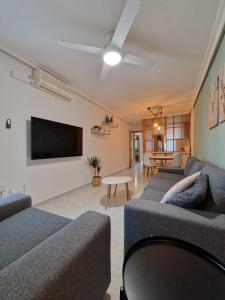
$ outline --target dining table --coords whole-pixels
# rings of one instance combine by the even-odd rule
[[[167,161],[172,161],[174,159],[174,155],[152,155],[148,158],[151,160],[157,161],[155,160],[157,160],[161,162],[161,166],[164,167],[166,167]]]

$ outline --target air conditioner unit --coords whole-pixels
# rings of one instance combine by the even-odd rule
[[[39,69],[35,69],[32,74],[34,82],[34,86],[48,93],[58,96],[64,100],[69,101],[71,101],[73,97],[74,93],[73,89],[69,86],[60,80],[51,75],[44,71]]]

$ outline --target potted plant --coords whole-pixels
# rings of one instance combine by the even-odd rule
[[[88,159],[87,159],[90,166],[93,168],[94,172],[94,176],[92,178],[92,185],[96,187],[100,186],[101,184],[101,179],[100,172],[102,167],[101,164],[101,159],[97,156],[90,156],[92,157],[88,157]]]
[[[106,113],[104,122],[106,123],[110,123],[110,116],[107,114]]]

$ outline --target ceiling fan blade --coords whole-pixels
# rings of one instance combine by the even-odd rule
[[[94,54],[101,54],[103,51],[103,49],[101,48],[94,47],[87,45],[77,43],[68,41],[60,40],[58,40],[58,45],[63,47],[73,49],[79,51],[86,52]]]
[[[154,61],[152,60],[148,60],[131,54],[127,53],[125,53],[123,57],[123,62],[126,63],[132,64],[145,67],[151,67],[154,63]]]
[[[102,67],[101,73],[100,76],[100,80],[103,80],[107,77],[110,72],[112,67],[104,63]]]
[[[111,40],[110,45],[115,47],[119,49],[121,49],[128,34],[139,10],[140,6],[140,1],[138,0],[127,0],[127,2],[123,11],[116,29]]]

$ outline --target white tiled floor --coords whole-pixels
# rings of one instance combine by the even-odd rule
[[[122,279],[123,245],[123,207],[126,200],[125,187],[122,185],[118,186],[118,190],[116,198],[111,200],[108,209],[105,210],[104,203],[105,205],[106,186],[103,185],[97,188],[90,185],[77,189],[39,204],[35,207],[60,215],[74,219],[87,210],[93,210],[110,216],[111,220],[111,228],[112,232],[111,237],[112,238],[111,245],[111,256],[112,276],[112,280],[105,300],[119,300],[119,290],[121,285]],[[145,186],[148,181],[146,177],[141,175],[141,165],[137,165],[133,168],[120,172],[115,175],[126,175],[131,176],[133,180],[129,185],[130,189],[132,192],[132,198],[138,198],[142,193]]]

